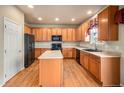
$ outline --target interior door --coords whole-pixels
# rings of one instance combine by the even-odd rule
[[[19,41],[18,34],[19,34],[18,31],[18,25],[10,21],[6,20],[5,21],[5,30],[4,34],[5,32],[4,37],[5,42],[4,40],[5,55],[4,58],[5,56],[4,61],[5,59],[5,81],[9,80],[9,79],[15,75],[18,71],[19,70],[18,67],[19,63],[18,65],[18,56],[19,58],[18,54],[19,50],[18,49],[18,39]]]

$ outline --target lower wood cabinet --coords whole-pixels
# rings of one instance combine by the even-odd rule
[[[99,80],[100,80],[100,61],[98,61],[92,58],[89,58],[89,70],[95,77],[96,78]]]
[[[64,58],[74,58],[75,56],[75,52],[74,48],[63,48],[62,51]]]
[[[36,59],[43,53],[47,50],[49,50],[49,48],[35,48],[35,59]]]
[[[103,86],[119,86],[120,84],[120,57],[101,57],[88,53],[84,51],[81,51],[80,54],[80,63],[91,75],[91,76]]]
[[[80,53],[80,64],[86,68],[84,69],[88,69],[89,67],[88,68],[89,64],[89,56],[88,58],[89,55],[90,54],[82,51]]]

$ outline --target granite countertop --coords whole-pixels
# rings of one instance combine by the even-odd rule
[[[63,56],[60,50],[48,50],[46,51],[37,58],[39,59],[59,59],[63,58]]]

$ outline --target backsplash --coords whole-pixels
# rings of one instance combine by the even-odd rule
[[[62,43],[62,47],[65,47],[76,46],[80,44],[79,42],[35,42],[35,48],[51,48],[51,44],[54,43]]]
[[[97,49],[99,49],[105,51],[118,52],[120,52],[120,49],[117,43],[117,41],[112,42],[114,41],[111,42],[108,42],[102,41],[104,42],[98,42],[96,43]],[[84,47],[93,48],[96,46],[94,44],[90,44],[89,42],[84,43],[86,42],[80,42],[80,46]]]

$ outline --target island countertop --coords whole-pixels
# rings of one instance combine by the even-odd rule
[[[48,50],[46,51],[37,58],[39,59],[59,59],[63,58],[63,56],[60,50]]]

